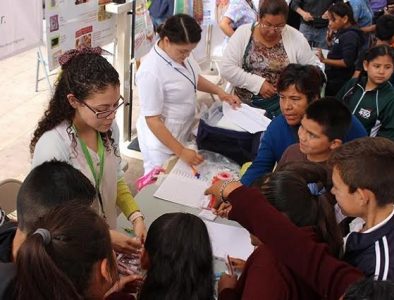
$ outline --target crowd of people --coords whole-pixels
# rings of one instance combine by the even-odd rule
[[[116,112],[125,102],[120,92],[119,74],[103,56],[101,47],[69,50],[60,56],[61,71],[47,109],[38,124],[31,141],[32,169],[23,182],[17,197],[17,222],[11,220],[0,210],[0,299],[163,299],[167,300],[256,299],[380,299],[394,299],[394,89],[392,85],[394,68],[394,27],[393,4],[389,1],[341,0],[261,0],[258,7],[251,0],[232,0],[219,24],[228,39],[220,67],[221,75],[234,89],[228,92],[204,78],[192,53],[201,39],[202,28],[194,18],[185,14],[171,15],[172,1],[153,0],[151,10],[158,39],[139,67],[136,79],[141,108],[136,127],[146,176],[174,155],[192,167],[202,164],[204,158],[190,144],[195,117],[197,90],[210,93],[236,110],[243,104],[264,110],[271,123],[262,135],[257,154],[239,180],[216,181],[204,192],[215,200],[213,212],[220,217],[236,221],[248,231],[255,249],[246,262],[232,257],[229,263],[242,275],[222,274],[216,286],[211,242],[206,225],[198,216],[181,212],[163,214],[146,229],[144,217],[132,195],[123,175],[119,145],[119,130],[115,121]],[[121,272],[117,260],[118,253],[137,258],[140,272]],[[117,207],[124,214],[134,231],[135,237],[117,231]],[[288,25],[288,16],[291,11],[300,17],[299,29]]]

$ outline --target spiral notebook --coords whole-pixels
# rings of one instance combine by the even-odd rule
[[[160,186],[154,194],[154,197],[191,207],[199,208],[203,208],[208,206],[210,198],[204,195],[204,191],[210,186],[209,180],[202,176],[199,178],[195,177],[192,168],[179,159],[171,171],[163,181]]]

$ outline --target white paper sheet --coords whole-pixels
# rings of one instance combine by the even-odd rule
[[[210,237],[212,246],[213,254],[216,258],[225,260],[227,255],[231,257],[240,258],[246,260],[254,250],[254,248],[251,244],[249,232],[244,228],[207,221],[204,221],[207,227]]]
[[[251,133],[261,132],[266,130],[271,121],[269,118],[265,117],[265,110],[254,108],[246,104],[241,104],[241,108],[234,109],[227,103],[223,101],[223,113],[225,117],[233,122],[240,127]]]
[[[191,167],[179,159],[172,170],[163,181],[160,186],[154,194],[155,197],[165,200],[184,205],[199,208],[204,207],[209,201],[209,197],[205,196],[204,192],[211,184],[203,178],[197,179],[194,175]]]

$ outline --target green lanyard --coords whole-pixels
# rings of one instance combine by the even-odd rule
[[[105,218],[104,208],[103,207],[103,203],[100,191],[100,186],[103,175],[104,170],[105,156],[105,151],[103,142],[101,136],[99,132],[97,132],[97,151],[99,158],[99,163],[100,167],[99,174],[97,174],[93,161],[86,144],[84,141],[79,138],[78,138],[84,155],[90,169],[95,181],[95,185],[96,191],[100,206],[103,217]],[[75,126],[73,126],[75,131],[77,131],[76,130]]]

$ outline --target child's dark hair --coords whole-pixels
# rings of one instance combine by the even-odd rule
[[[376,22],[376,34],[375,34],[378,39],[385,42],[390,43],[393,38],[394,32],[394,16],[389,14],[388,15],[384,15],[378,18]]]
[[[344,295],[343,300],[390,300],[394,299],[394,282],[389,280],[385,281],[375,280],[372,278],[367,278],[369,279],[364,279],[350,286]]]
[[[264,0],[259,3],[261,3],[259,9],[259,17],[260,19],[264,17],[266,15],[283,15],[287,21],[289,11],[289,7],[286,1],[284,0]]]
[[[117,273],[116,264],[113,256],[111,242],[108,227],[104,220],[89,207],[74,204],[72,205],[58,206],[40,219],[34,226],[35,231],[29,234],[19,250],[16,261],[17,268],[16,291],[16,299],[88,299],[90,295],[88,294],[94,268],[96,263],[104,259],[108,259],[109,273],[113,282],[117,281]]]
[[[114,67],[103,57],[93,49],[89,48],[85,48],[81,50],[71,50],[63,54],[60,59],[67,57],[66,63],[62,64],[62,69],[57,82],[55,91],[49,103],[48,109],[45,112],[43,117],[39,122],[30,144],[30,153],[34,153],[35,146],[41,136],[46,132],[54,128],[65,120],[69,123],[69,127],[68,131],[71,136],[72,122],[75,114],[75,110],[70,104],[67,98],[67,94],[73,94],[78,100],[82,102],[95,93],[103,92],[108,86],[120,86],[119,76]],[[109,140],[114,149],[117,154],[117,147],[113,142],[111,130],[106,133],[101,133],[104,142],[107,150],[110,151],[109,144]],[[73,143],[76,147],[76,141],[73,134]]]
[[[328,137],[329,141],[336,139],[344,140],[345,137],[350,127],[352,117],[350,112],[346,106],[337,100],[333,97],[326,97],[311,103],[306,110],[305,117],[316,122],[322,127],[324,135]]]
[[[155,299],[168,300],[179,300],[183,299],[198,300],[213,300],[214,290],[213,261],[210,240],[207,229],[203,221],[194,215],[185,213],[169,213],[161,216],[154,221],[150,227],[147,236],[144,246],[149,258],[149,265],[146,278],[140,292],[140,299],[149,300]]]
[[[293,64],[289,64],[281,73],[278,81],[277,88],[279,93],[287,89],[291,85],[295,85],[296,90],[301,93],[306,95],[309,104],[320,97],[321,88],[324,82],[323,76],[321,72],[317,67],[310,65]]]
[[[333,151],[329,159],[329,165],[337,169],[342,180],[349,188],[349,193],[354,193],[358,188],[370,190],[375,196],[378,206],[383,206],[394,202],[394,142],[388,139],[380,137],[364,137],[346,143]]]
[[[348,18],[348,22],[353,25],[357,23],[355,22],[354,18],[353,11],[349,3],[337,2],[337,3],[333,3],[328,9],[328,13],[332,16],[333,16],[333,14],[340,16],[338,17],[343,17],[347,16]]]
[[[78,170],[65,162],[53,160],[42,164],[32,169],[23,182],[17,196],[18,228],[26,234],[31,232],[33,225],[44,215],[50,210],[59,205],[64,205],[70,202],[76,203],[80,205],[90,206],[95,198],[97,192],[89,179]]]
[[[389,46],[389,45],[382,44],[377,46],[372,47],[368,50],[363,58],[363,61],[365,61],[369,63],[378,57],[387,55],[390,56],[394,64],[394,49]],[[367,72],[366,72],[363,67],[357,79],[351,89],[343,96],[342,100],[343,100],[345,104],[348,103],[353,96],[355,92],[355,87],[360,83],[363,78],[364,77],[368,76]]]
[[[264,182],[261,187],[261,191],[272,205],[280,211],[287,215],[294,224],[300,227],[309,226],[313,226],[322,240],[327,243],[331,254],[339,258],[342,254],[342,248],[343,240],[338,226],[337,225],[334,210],[332,204],[335,201],[329,191],[329,180],[327,177],[327,170],[319,164],[311,162],[290,162],[284,164],[274,172],[266,177]]]
[[[161,24],[157,29],[160,39],[167,37],[171,43],[180,44],[185,44],[196,43],[200,42],[202,29],[195,19],[190,16],[186,14],[176,14],[176,15],[169,17],[164,24]]]

